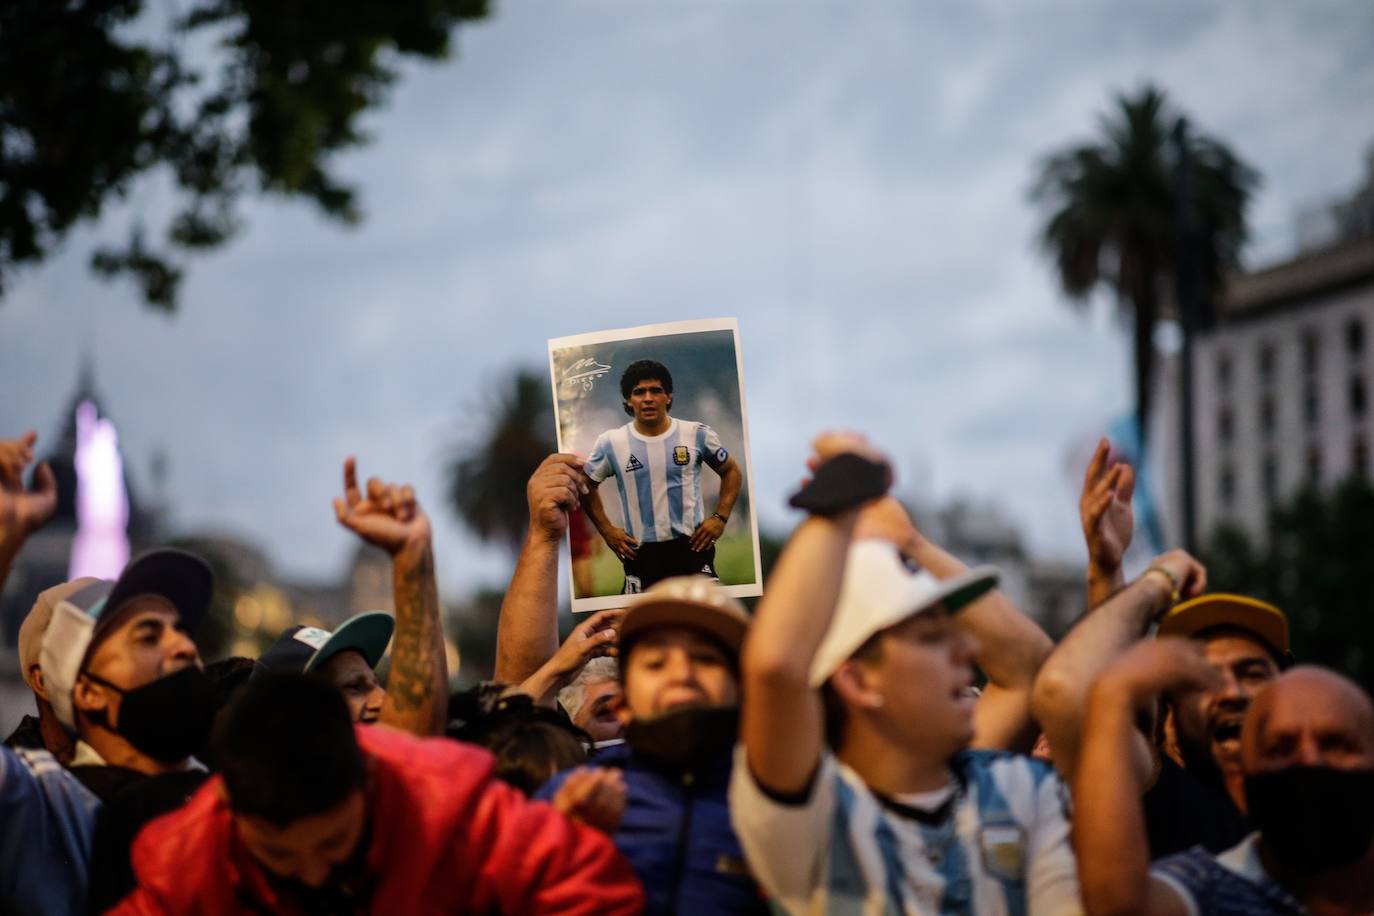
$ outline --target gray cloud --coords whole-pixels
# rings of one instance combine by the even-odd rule
[[[287,571],[334,575],[350,545],[329,512],[342,456],[357,453],[363,471],[416,482],[439,525],[440,566],[448,592],[505,576],[508,558],[471,541],[440,506],[445,448],[470,431],[473,404],[516,363],[543,364],[546,337],[655,321],[733,315],[741,320],[759,510],[766,524],[788,524],[781,507],[814,430],[829,423],[865,429],[896,456],[911,485],[935,496],[971,493],[1004,505],[1042,550],[1073,556],[1079,538],[1065,452],[1130,408],[1128,352],[1104,301],[1081,317],[1067,308],[1032,244],[1037,219],[1024,198],[1038,155],[1091,132],[1112,91],[1157,79],[1204,129],[1222,136],[1266,174],[1255,206],[1259,253],[1283,249],[1298,205],[1352,187],[1359,174],[1374,89],[1374,9],[1366,3],[1020,3],[989,1],[932,12],[905,4],[504,4],[491,22],[463,31],[454,64],[406,68],[388,109],[370,120],[376,143],[338,165],[362,185],[368,221],[354,232],[326,225],[307,208],[262,200],[245,209],[250,229],[233,247],[193,265],[181,314],[171,321],[140,311],[129,289],[101,286],[84,272],[92,239],[166,207],[156,182],[17,285],[0,307],[0,431],[36,425],[49,436],[87,346],[140,484],[154,450],[167,450],[177,523],[239,531],[261,540]]]

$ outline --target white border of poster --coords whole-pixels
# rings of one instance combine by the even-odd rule
[[[655,340],[707,332],[728,332],[732,338],[738,410],[739,443],[723,442],[732,456],[742,457],[743,484],[739,501],[726,528],[728,532],[742,521],[748,521],[748,542],[752,551],[753,576],[750,582],[723,583],[726,593],[738,598],[762,595],[762,580],[757,513],[745,391],[744,372],[738,324],[734,318],[672,322],[553,338],[548,341],[549,365],[559,452],[569,452],[586,457],[598,435],[610,426],[604,420],[594,423],[580,419],[596,386],[609,384],[615,393],[615,405],[620,409],[619,378],[628,363],[613,366],[589,353],[571,361],[563,371],[564,378],[559,379],[560,353],[570,349],[583,350],[592,345],[643,342],[643,347],[634,346],[635,358],[655,358]],[[618,593],[578,597],[570,562],[568,576],[573,613],[581,613],[629,605],[637,596]],[[662,360],[674,374],[675,404],[691,405],[694,400],[691,367],[678,368],[666,359]],[[606,499],[608,514],[621,515],[617,499]],[[748,506],[748,520],[738,519],[740,507]],[[684,406],[684,416],[696,416],[693,408]],[[600,534],[593,531],[591,536],[604,548]],[[598,408],[598,416],[605,417],[605,405]],[[571,553],[571,531],[568,538]]]

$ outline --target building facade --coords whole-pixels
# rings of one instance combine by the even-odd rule
[[[1370,449],[1374,444],[1374,339],[1374,158],[1371,154],[1366,187],[1348,199],[1327,207],[1342,218],[1330,222],[1333,231],[1319,237],[1304,231],[1304,250],[1290,260],[1232,278],[1218,310],[1216,327],[1195,336],[1194,348],[1195,531],[1203,545],[1222,523],[1238,525],[1255,541],[1267,540],[1269,510],[1307,486],[1329,488],[1349,476],[1370,474]],[[1181,495],[1177,438],[1177,365],[1167,365],[1157,425],[1171,499],[1172,533],[1180,531]]]

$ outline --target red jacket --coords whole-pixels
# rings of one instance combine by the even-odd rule
[[[372,913],[443,914],[468,912],[513,914],[636,913],[642,909],[644,894],[629,866],[606,835],[573,822],[544,803],[527,801],[517,790],[493,778],[493,758],[483,750],[446,739],[418,739],[383,727],[357,727],[360,748],[373,762],[368,798],[373,829],[367,859],[375,883],[370,908]],[[274,893],[257,863],[238,841],[219,777],[209,780],[183,808],[152,821],[137,836],[130,855],[139,886],[113,912],[120,914],[202,914],[291,913],[291,907]]]

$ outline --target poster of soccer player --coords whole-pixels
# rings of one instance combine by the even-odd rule
[[[753,493],[741,353],[736,319],[714,319],[661,324],[552,339],[549,350],[559,450],[582,456],[591,487],[569,529],[572,606],[575,613],[625,605],[625,596],[640,593],[666,577],[698,573],[718,580],[735,597],[762,594],[757,523],[751,502]]]

